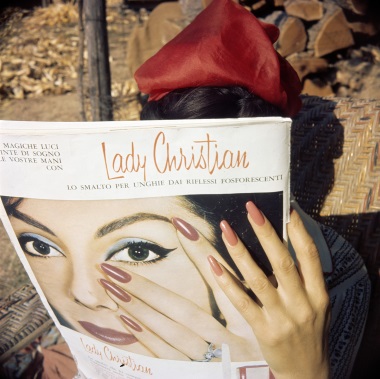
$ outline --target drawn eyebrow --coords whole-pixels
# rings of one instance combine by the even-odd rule
[[[171,223],[171,220],[168,218],[160,215],[149,213],[136,213],[136,214],[113,221],[103,226],[97,230],[96,234],[96,238],[100,238],[107,234],[112,232],[125,226],[127,226],[137,222],[145,221],[150,220],[156,220]]]
[[[33,218],[21,212],[17,211],[15,211],[12,216],[28,224],[46,232],[54,236],[56,236],[54,232],[47,227],[42,224]]]
[[[96,238],[100,238],[116,230],[134,223],[149,220],[156,220],[171,223],[171,220],[168,218],[160,215],[148,213],[138,213],[131,216],[125,217],[111,222],[99,228],[95,234]],[[21,212],[17,211],[12,216],[28,224],[46,232],[54,236],[57,236],[53,231],[39,222],[33,218]]]

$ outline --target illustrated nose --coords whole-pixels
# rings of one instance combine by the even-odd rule
[[[117,303],[110,298],[97,279],[101,279],[101,274],[94,268],[73,267],[73,275],[70,287],[71,295],[74,297],[75,301],[92,310],[98,310],[102,308],[107,308],[115,312],[118,308]]]

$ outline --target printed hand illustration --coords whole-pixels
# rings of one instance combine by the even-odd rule
[[[223,343],[227,343],[234,352],[233,359],[243,361],[257,359],[262,359],[256,340],[251,329],[247,323],[236,311],[229,300],[224,296],[230,309],[227,313],[236,316],[242,325],[239,331],[241,335],[237,335],[224,326],[210,314],[191,301],[135,273],[131,273],[104,262],[101,267],[110,279],[100,281],[111,297],[118,303],[121,310],[121,318],[130,333],[134,334],[141,344],[148,348],[154,356],[166,359],[189,360],[205,360],[204,354],[208,351],[211,342],[219,349]],[[216,289],[217,284],[213,277],[208,264],[206,253],[202,262],[210,280],[214,281],[213,285]],[[218,254],[205,239],[202,244],[209,245],[207,253]],[[133,344],[127,348],[133,351]],[[234,321],[236,331],[238,322]]]
[[[177,234],[180,244],[209,289],[209,296],[212,307],[220,311],[225,321],[225,327],[213,315],[201,308],[193,301],[155,283],[144,277],[108,263],[104,263],[100,266],[109,279],[100,280],[101,284],[118,304],[122,312],[122,319],[129,332],[134,334],[141,344],[151,350],[153,355],[161,358],[187,360],[205,360],[204,354],[208,351],[211,342],[218,349],[225,343],[229,345],[232,360],[240,361],[263,360],[262,355],[252,329],[235,308],[219,286],[210,269],[207,256],[211,254],[223,261],[221,257],[207,238],[183,220],[175,218],[171,221],[177,230]],[[132,351],[133,346],[127,348]]]

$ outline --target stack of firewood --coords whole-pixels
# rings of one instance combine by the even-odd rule
[[[71,92],[74,88],[72,81],[68,84],[69,79],[75,79],[77,75],[77,66],[76,68],[78,37],[75,29],[77,24],[77,15],[75,7],[69,4],[60,4],[47,8],[36,8],[34,12],[21,11],[17,8],[10,12],[6,24],[9,29],[1,32],[0,65],[0,100],[9,98],[20,99],[44,95],[56,95]]]
[[[277,25],[280,30],[280,36],[275,46],[279,53],[285,57],[294,67],[303,83],[305,93],[316,95],[333,95],[339,86],[339,80],[346,76],[343,71],[339,73],[341,65],[338,61],[343,58],[350,59],[345,53],[354,49],[360,50],[363,43],[372,39],[380,33],[380,21],[374,17],[371,0],[254,0],[239,1],[243,5],[263,21]],[[368,48],[360,54],[369,56],[373,53],[372,59],[376,60],[379,50],[375,47],[368,55]],[[327,75],[333,65],[336,75]],[[320,78],[325,72],[326,81]]]

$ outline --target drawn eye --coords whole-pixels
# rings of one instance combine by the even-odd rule
[[[115,261],[120,261],[135,265],[143,263],[153,263],[158,261],[164,258],[171,252],[176,249],[171,249],[165,248],[155,243],[145,240],[134,238],[127,238],[117,242],[110,250],[108,253],[108,260]]]
[[[22,248],[25,253],[35,257],[41,257],[45,258],[56,257],[60,257],[65,256],[61,250],[57,245],[45,238],[39,235],[31,233],[26,233],[19,236],[19,242]]]

